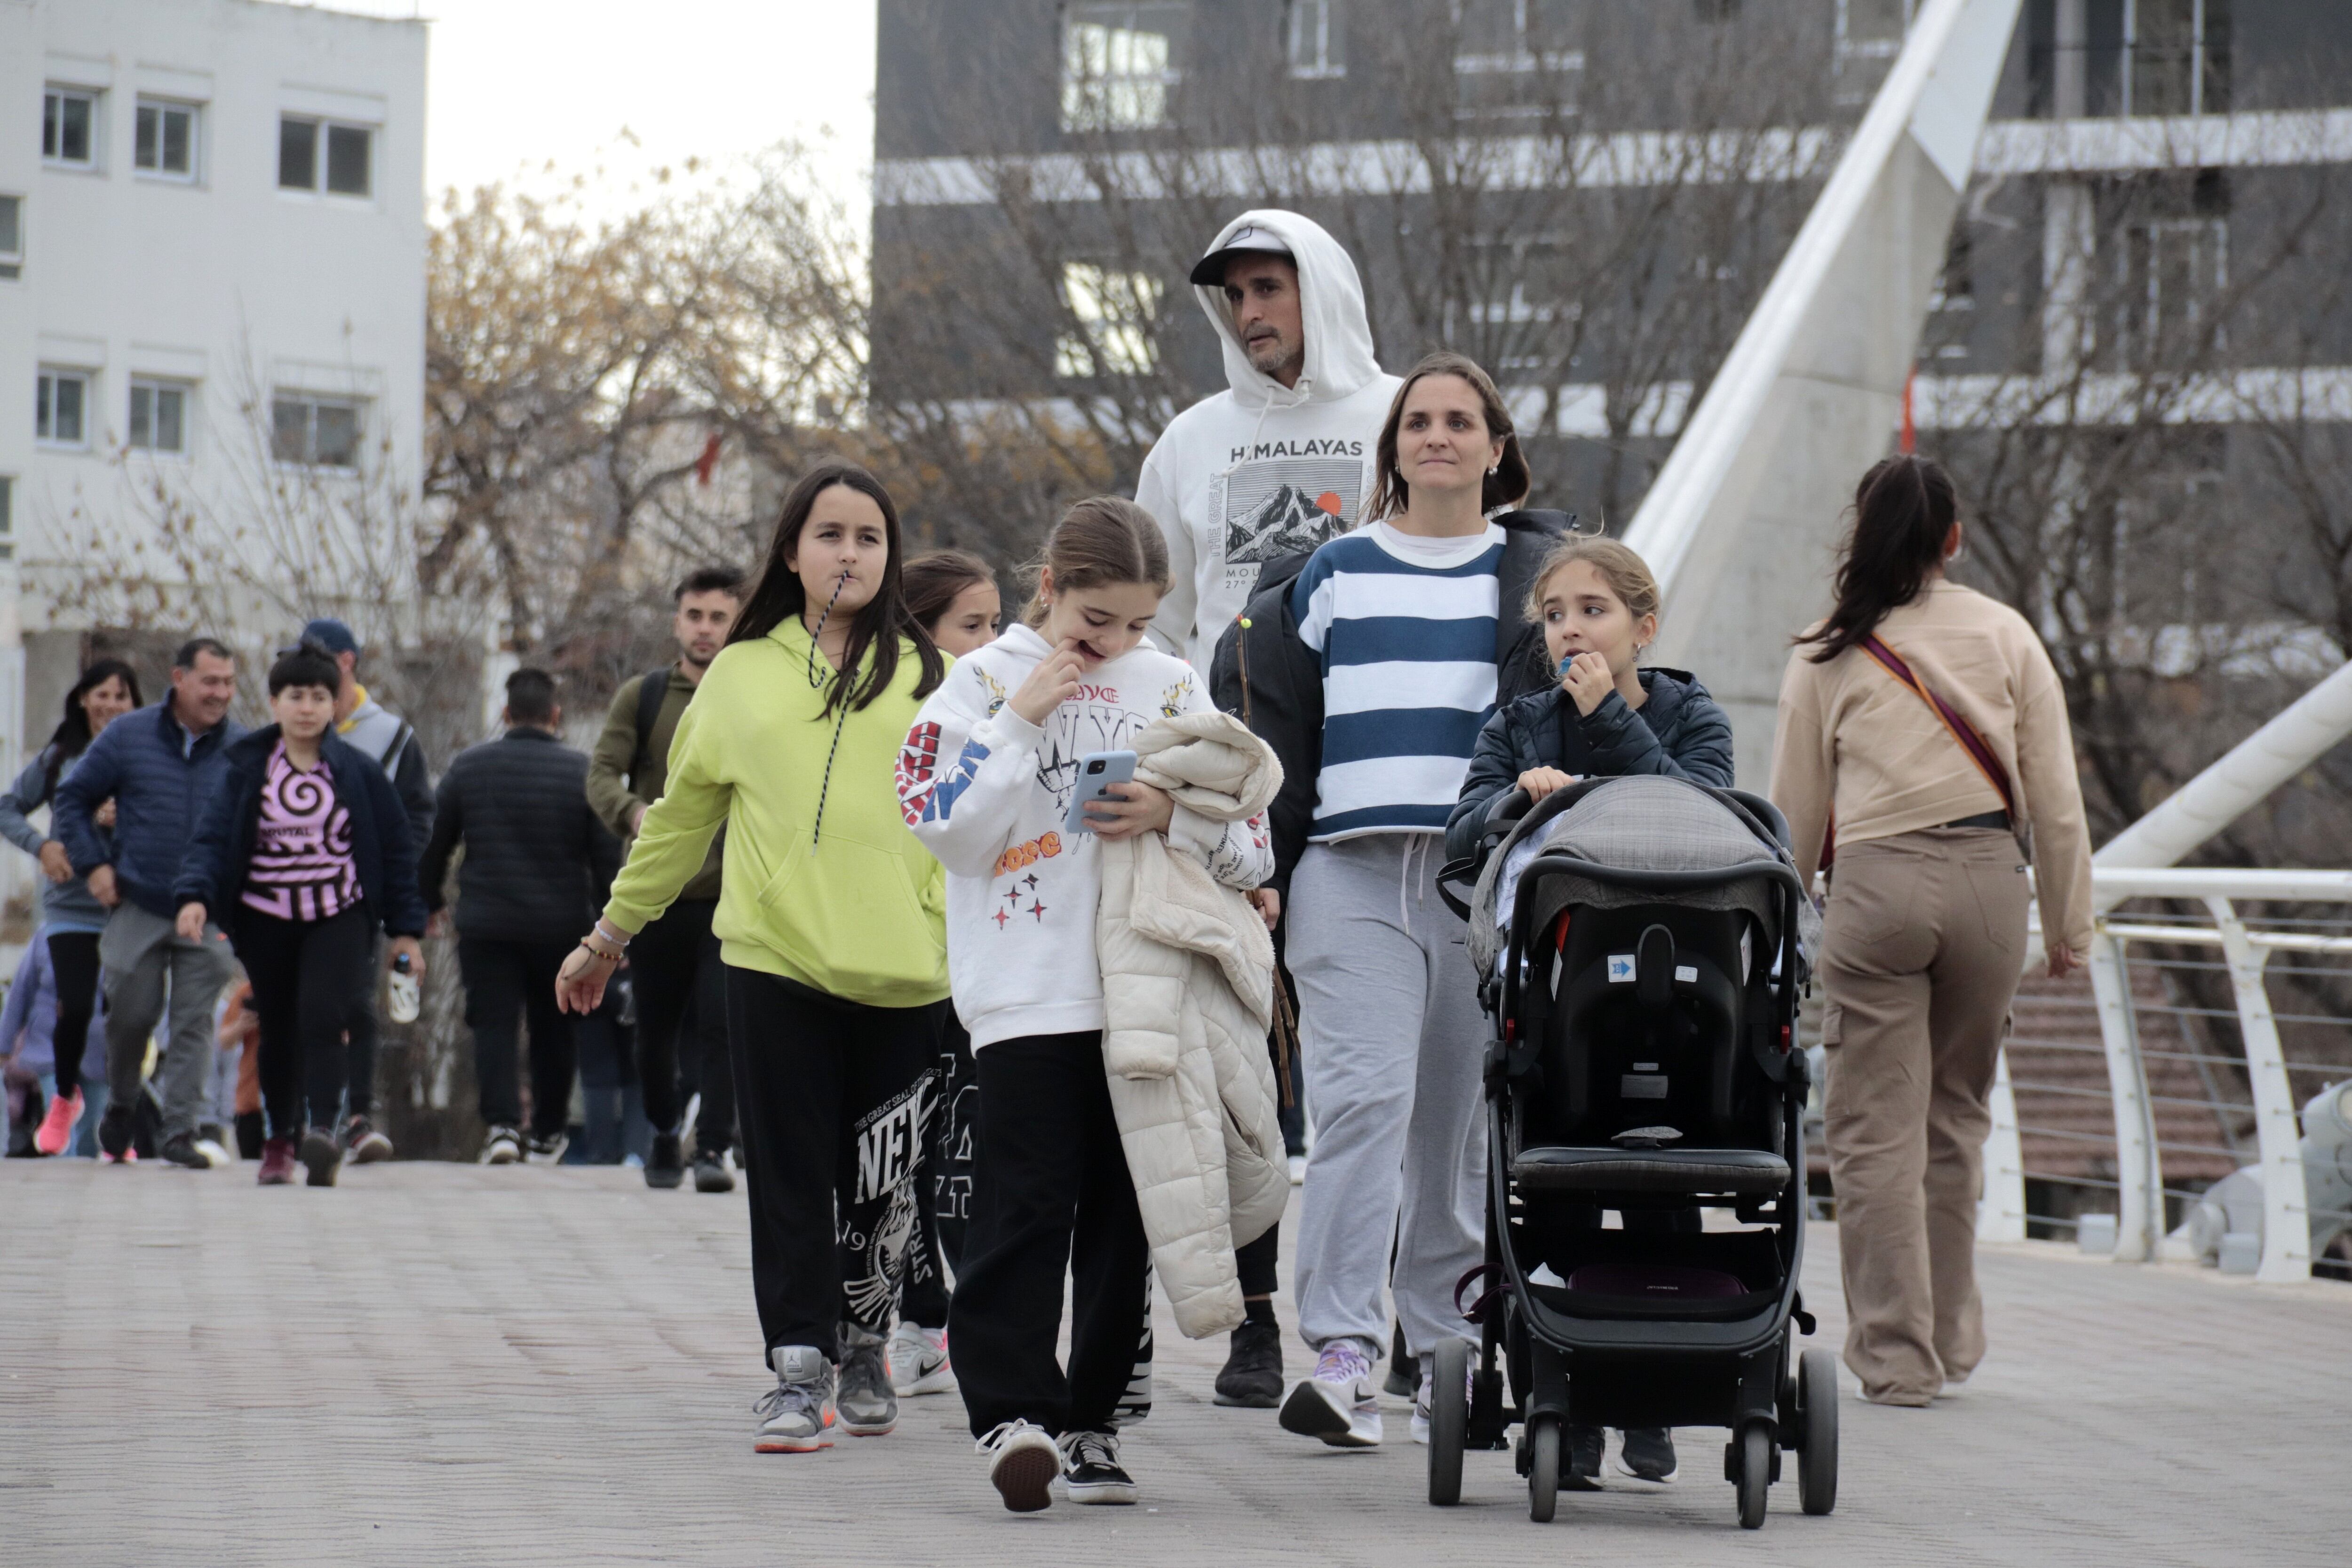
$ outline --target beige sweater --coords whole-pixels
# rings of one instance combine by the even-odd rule
[[[1800,870],[1809,882],[1816,870],[1832,798],[1839,844],[1886,837],[2002,808],[2000,796],[1927,704],[1859,648],[1821,665],[1801,646],[1792,652],[1781,689],[1769,795],[1789,820]],[[2042,930],[2064,939],[2077,954],[2087,953],[2092,930],[2089,840],[2063,695],[2045,649],[2026,620],[2007,605],[1958,584],[1937,580],[1914,601],[1887,614],[1876,633],[1932,690],[1960,711],[2006,764],[2032,841]]]

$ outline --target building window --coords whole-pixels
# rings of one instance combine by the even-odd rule
[[[1056,342],[1056,374],[1067,378],[1145,374],[1154,369],[1156,355],[1150,331],[1160,297],[1160,281],[1150,273],[1119,271],[1090,263],[1070,262],[1064,267],[1063,299],[1079,330],[1063,333]]]
[[[1296,79],[1343,79],[1346,74],[1341,0],[1288,0],[1286,31],[1286,51],[1289,75]]]
[[[1581,49],[1571,47],[1569,0],[1454,0],[1456,113],[1459,118],[1509,119],[1573,114],[1585,61]]]
[[[79,448],[88,446],[87,414],[89,405],[90,377],[84,372],[42,368],[37,372],[35,439],[45,444]]]
[[[1192,7],[1161,0],[1140,3],[1071,4],[1064,16],[1062,100],[1062,129],[1071,132],[1149,130],[1171,124],[1171,97],[1182,78],[1178,63]]]
[[[373,131],[366,127],[288,116],[281,118],[278,182],[281,190],[324,191],[333,195],[365,197],[372,194]]]
[[[2216,216],[2187,216],[2148,220],[2129,226],[2118,258],[2121,342],[2129,363],[2139,368],[2201,364],[2227,344],[2217,317],[2228,282],[2228,219]]]
[[[279,462],[310,466],[351,468],[358,467],[363,405],[352,400],[315,397],[308,395],[282,393],[274,396],[272,413],[272,452]]]
[[[130,388],[129,446],[134,449],[184,456],[186,450],[186,427],[190,389],[185,384],[134,378]]]
[[[1875,94],[1900,52],[1919,0],[1836,0],[1832,57],[1832,73],[1835,100],[1843,107],[1867,104]]]
[[[46,89],[43,97],[42,156],[49,163],[87,169],[94,167],[96,159],[97,94],[86,91],[53,88]]]
[[[13,279],[20,277],[23,256],[22,197],[11,195],[0,195],[0,279]]]
[[[2091,115],[2176,116],[2225,111],[2230,106],[2231,16],[2230,0],[2086,0],[2082,100]]]
[[[134,168],[157,178],[193,181],[195,176],[195,137],[197,109],[191,105],[142,100],[135,108]]]

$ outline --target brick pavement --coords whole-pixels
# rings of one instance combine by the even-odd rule
[[[898,1434],[803,1458],[751,1454],[749,1406],[762,1388],[740,1199],[650,1193],[625,1172],[397,1164],[349,1173],[337,1191],[256,1190],[247,1166],[214,1173],[9,1161],[0,1170],[0,1555],[10,1568],[127,1564],[1101,1563],[2342,1563],[2352,1528],[2343,1437],[2352,1426],[2352,1287],[2257,1288],[2186,1268],[2117,1268],[2045,1246],[1986,1250],[1993,1355],[1962,1397],[1917,1412],[1843,1403],[1844,1465],[1838,1512],[1809,1520],[1784,1482],[1761,1533],[1738,1531],[1716,1432],[1683,1433],[1684,1480],[1658,1493],[1562,1494],[1558,1523],[1532,1526],[1506,1455],[1470,1456],[1461,1509],[1433,1510],[1398,1406],[1389,1448],[1342,1454],[1281,1434],[1269,1413],[1217,1410],[1207,1396],[1223,1346],[1183,1342],[1163,1319],[1159,1410],[1127,1446],[1147,1506],[1006,1516],[985,1484],[953,1397],[909,1401]],[[1827,1344],[1840,1332],[1832,1237],[1819,1228],[1807,1276]]]

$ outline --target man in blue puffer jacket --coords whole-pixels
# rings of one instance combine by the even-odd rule
[[[173,887],[205,801],[225,773],[224,749],[245,731],[226,715],[236,690],[235,655],[217,640],[199,637],[184,645],[174,658],[170,691],[163,701],[109,724],[58,788],[54,808],[56,835],[99,901],[111,911],[99,946],[106,989],[110,1101],[98,1131],[102,1155],[120,1161],[129,1148],[147,1041],[164,1009],[166,975],[170,981],[169,1045],[163,1062],[163,1157],[187,1168],[205,1167],[194,1136],[213,1049],[211,1009],[232,970],[228,941],[216,926],[207,925],[200,941],[180,939],[173,931]],[[92,815],[109,798],[116,802],[117,820],[110,849],[95,829]]]

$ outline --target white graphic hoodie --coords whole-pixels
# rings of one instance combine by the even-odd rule
[[[1106,1019],[1095,932],[1100,886],[1100,840],[1091,833],[1066,835],[1062,825],[1085,753],[1132,749],[1132,739],[1160,717],[1212,710],[1204,681],[1183,663],[1145,644],[1085,675],[1079,692],[1036,727],[1006,705],[1050,647],[1034,629],[1017,623],[993,643],[958,661],[917,716],[898,765],[897,786],[908,826],[947,869],[947,924],[951,994],[975,1050],[1013,1037],[1102,1030]],[[1272,842],[1263,816],[1230,824],[1212,821],[1179,804],[1167,834],[1171,846],[1194,855],[1221,884],[1254,888],[1273,873]]]
[[[1194,292],[1220,338],[1229,388],[1187,408],[1168,425],[1143,464],[1135,500],[1160,523],[1169,546],[1174,582],[1153,623],[1154,637],[1204,673],[1222,632],[1242,613],[1265,563],[1355,529],[1372,488],[1378,433],[1402,381],[1377,365],[1359,273],[1348,253],[1321,226],[1294,212],[1263,208],[1244,213],[1229,223],[1204,254],[1213,253],[1244,226],[1255,226],[1285,239],[1298,267],[1305,347],[1303,370],[1294,389],[1253,368],[1235,334],[1222,288],[1195,287]]]

